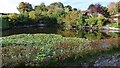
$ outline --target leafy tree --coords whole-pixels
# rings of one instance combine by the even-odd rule
[[[63,22],[62,19],[62,15],[66,14],[65,13],[64,8],[61,8],[60,5],[58,5],[60,3],[58,2],[59,3],[56,2],[54,3],[53,3],[48,6],[49,8],[47,14],[47,15],[51,17],[55,17],[56,18],[58,23],[61,24]],[[57,5],[59,6],[54,6],[52,5]],[[62,5],[62,4],[61,3],[61,5]]]
[[[52,3],[48,6],[53,7],[54,6],[55,8],[55,6],[60,8],[64,8],[64,7],[63,3],[59,2],[56,2]]]
[[[119,14],[120,12],[120,2],[119,0],[116,4],[116,8],[118,9],[116,9]]]
[[[98,11],[106,17],[109,17],[110,15],[109,11],[108,13],[108,8],[106,7],[101,6],[101,11]]]
[[[57,24],[57,20],[56,17],[49,17],[49,21],[47,20],[46,20],[49,24],[50,25],[56,25]]]
[[[29,13],[27,12],[25,12],[18,15],[18,22],[20,22],[16,24],[20,25],[23,24],[31,23],[31,21],[29,17]]]
[[[28,12],[32,10],[33,9],[31,4],[25,2],[21,2],[17,8],[20,13]]]
[[[8,15],[8,19],[9,17],[8,21],[12,24],[16,24],[18,21],[18,14],[14,13],[12,13]]]
[[[8,28],[10,25],[12,23],[7,20],[9,19],[7,15],[0,15],[0,27],[4,28]]]
[[[35,8],[33,9],[31,4],[25,2],[21,2],[18,7],[17,9],[19,10],[20,14],[12,14],[8,15],[9,20],[8,18],[8,20],[14,25],[15,24],[27,24],[32,22],[33,23],[42,23],[52,25],[57,24],[70,26],[70,27],[75,25],[80,26],[84,26],[88,25],[91,26],[89,25],[95,26],[99,26],[99,27],[103,26],[104,21],[104,19],[105,21],[104,16],[106,17],[110,17],[109,16],[108,8],[100,5],[101,4],[91,4],[88,8],[88,12],[92,14],[87,15],[89,14],[85,13],[87,14],[82,14],[80,10],[77,10],[77,8],[73,8],[69,5],[65,6],[60,2],[56,2],[51,4],[47,6],[43,3],[42,3],[39,5],[35,6]],[[119,8],[119,3],[114,4]],[[103,16],[99,16],[99,14],[105,15],[102,17]],[[118,10],[120,9],[116,10],[114,11],[120,11]],[[97,14],[98,16],[97,16],[93,14]]]
[[[80,26],[84,26],[83,16],[80,12],[79,15],[77,19],[76,25]]]
[[[86,23],[87,21],[89,26],[93,26],[96,25],[97,21],[97,16],[94,14],[90,16],[88,17],[90,18],[86,19]]]
[[[108,9],[109,7],[108,12],[111,14],[109,15],[113,15],[116,14],[120,12],[120,1],[116,2],[110,2],[108,5]]]
[[[77,20],[78,15],[76,11],[73,11],[71,12],[67,14],[66,13],[65,19],[64,17],[63,22],[65,22],[65,25],[75,25]]]
[[[95,6],[94,4],[90,4],[88,8],[89,9],[90,9]]]
[[[34,22],[38,22],[39,20],[43,18],[43,15],[41,15],[41,11],[32,11],[30,12],[29,13],[29,18],[33,20]]]
[[[106,19],[103,15],[99,14],[97,18],[97,24],[96,24],[98,27],[102,27],[104,24]]]
[[[65,15],[62,15],[57,18],[57,23],[61,25],[65,25],[64,24],[63,20]]]
[[[65,14],[64,10],[59,8],[56,8],[58,9],[54,9],[56,10],[52,12],[52,15],[55,17],[59,17],[64,14]]]
[[[65,12],[67,12],[72,11],[72,7],[70,5],[66,5],[68,6],[65,6],[64,10],[65,8]]]
[[[74,10],[70,13],[71,23],[75,24],[76,21],[78,17],[78,15],[77,11],[74,11]]]
[[[39,4],[41,5],[35,6],[35,10],[38,11],[48,11],[47,7],[46,6],[44,3]]]
[[[49,14],[47,15],[54,15],[64,13],[64,9],[63,8],[65,7],[59,7],[64,5],[63,4],[58,2],[56,2],[51,4],[46,8],[49,8],[47,13]],[[56,6],[55,7],[55,5],[56,5]]]
[[[104,15],[105,16],[109,16],[108,8],[100,5],[101,4],[94,4],[96,5],[91,4],[88,9],[89,11],[90,9],[90,13],[99,13]]]
[[[77,11],[77,8],[74,8],[71,10],[76,11]]]

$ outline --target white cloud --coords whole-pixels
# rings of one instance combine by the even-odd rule
[[[16,3],[12,3],[12,2],[6,0],[2,0],[0,3],[0,13],[4,13],[13,12],[19,12],[16,10],[17,4]]]

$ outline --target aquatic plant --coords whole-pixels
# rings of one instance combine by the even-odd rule
[[[119,38],[114,38],[99,40],[90,40],[82,38],[64,37],[60,36],[62,35],[48,34],[21,34],[19,35],[14,35],[6,37],[2,37],[2,48],[3,64],[5,64],[9,66],[21,65],[28,66],[26,65],[33,66],[39,66],[44,65],[42,66],[51,65],[67,64],[77,62],[77,64],[81,63],[83,61],[87,61],[89,57],[90,58],[94,58],[93,56],[99,53],[101,53],[101,54],[110,50],[115,52],[117,49],[117,52],[120,46],[120,43],[118,43]]]

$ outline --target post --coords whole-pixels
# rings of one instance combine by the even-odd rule
[[[0,68],[2,68],[2,17],[0,17]],[[2,16],[1,14],[0,16]]]

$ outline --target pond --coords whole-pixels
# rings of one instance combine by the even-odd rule
[[[102,39],[109,38],[114,37],[112,38],[119,37],[119,32],[110,32],[107,30],[103,31],[95,30],[97,31],[93,30],[84,30],[70,29],[66,29],[58,28],[54,27],[56,28],[51,27],[45,28],[47,27],[34,27],[30,28],[21,28],[4,30],[2,32],[2,36],[6,36],[20,34],[36,34],[40,33],[47,34],[57,34],[61,35],[65,37],[75,37],[79,38],[94,39]]]

